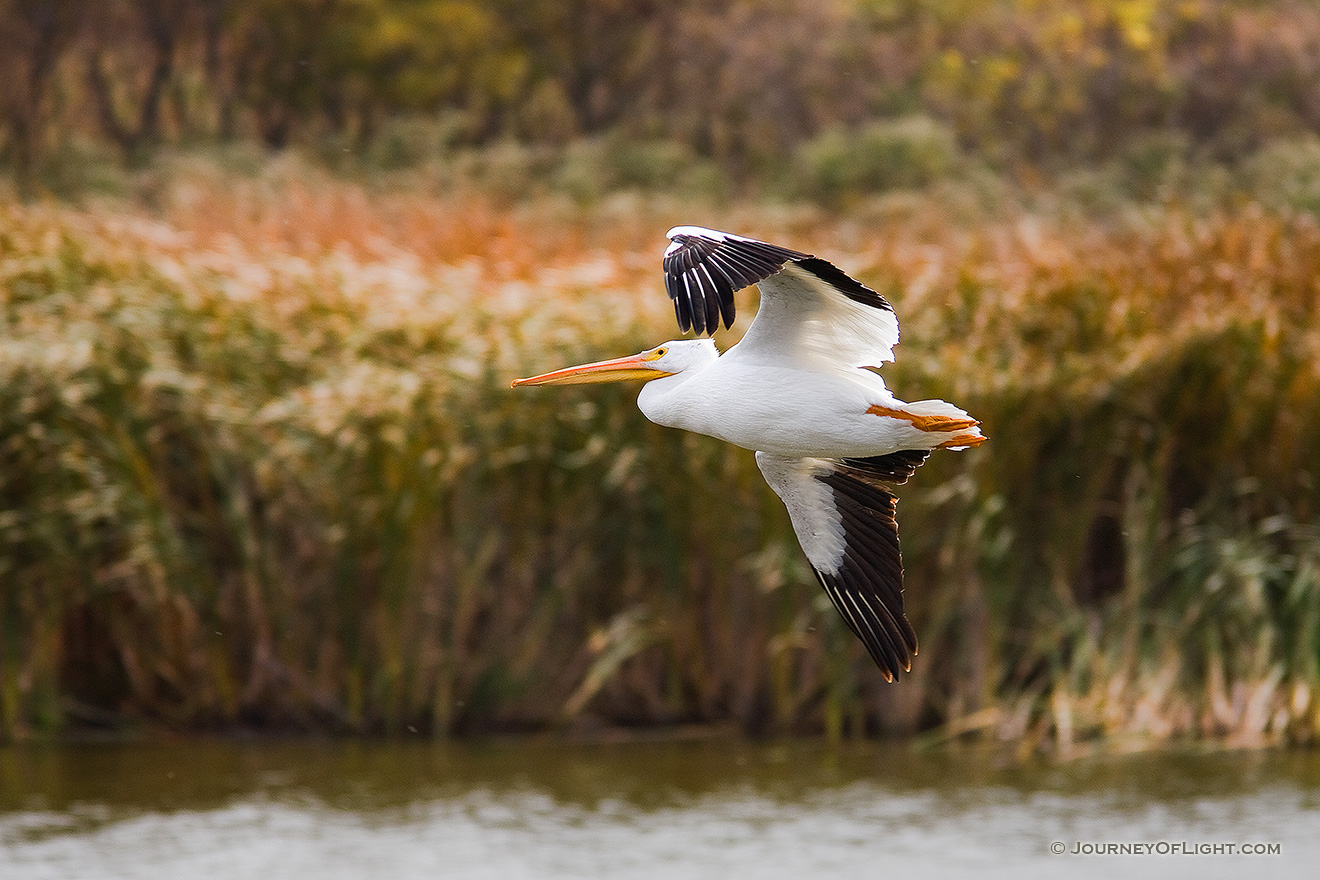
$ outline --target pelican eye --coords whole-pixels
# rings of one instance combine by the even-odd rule
[[[650,360],[654,360],[663,357],[667,352],[667,348],[661,347],[656,349],[651,353]]]

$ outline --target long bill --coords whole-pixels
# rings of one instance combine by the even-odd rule
[[[564,385],[602,383],[636,379],[654,379],[673,374],[653,367],[648,363],[656,357],[654,350],[624,357],[565,368],[533,377],[516,379],[511,383],[511,387],[531,385]]]

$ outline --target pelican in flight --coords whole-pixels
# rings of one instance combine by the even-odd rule
[[[761,293],[760,309],[741,341],[720,355],[711,339],[674,340],[632,356],[571,367],[516,381],[512,385],[562,385],[644,379],[637,405],[654,423],[709,435],[753,451],[764,477],[786,506],[795,533],[821,585],[888,681],[910,668],[918,641],[903,609],[902,574],[893,495],[886,484],[904,484],[935,448],[964,449],[986,441],[975,418],[944,400],[900,401],[891,394],[878,372],[900,337],[897,320],[889,301],[822,258],[749,238],[695,226],[671,228],[663,262],[666,288],[683,332],[694,330],[699,337],[734,324],[734,291],[756,283]]]

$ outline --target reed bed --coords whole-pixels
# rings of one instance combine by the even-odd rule
[[[844,736],[923,731],[932,738],[991,736],[1031,749],[1198,738],[1249,744],[1314,741],[1320,733],[1320,548],[1315,481],[1320,449],[1320,228],[1314,218],[1242,205],[1203,215],[1165,204],[1099,222],[1015,209],[971,225],[931,201],[888,200],[837,220],[810,208],[699,206],[622,194],[585,207],[548,197],[514,205],[477,193],[378,189],[274,168],[253,178],[195,171],[160,189],[151,207],[0,203],[0,738],[20,738],[73,726],[249,727],[438,735],[601,725],[731,724],[750,733],[821,731]],[[677,334],[657,273],[662,231],[673,222],[702,222],[786,242],[831,258],[893,299],[905,333],[888,381],[902,397],[948,396],[982,419],[991,442],[973,452],[937,454],[901,492],[908,607],[923,642],[912,676],[885,686],[813,583],[782,509],[744,450],[647,424],[627,387],[509,391],[511,377],[653,345]]]

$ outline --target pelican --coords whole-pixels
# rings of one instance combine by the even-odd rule
[[[891,361],[900,331],[890,302],[822,258],[750,238],[696,226],[671,228],[663,258],[664,281],[682,331],[704,336],[735,322],[734,291],[755,283],[761,292],[760,309],[741,340],[721,355],[710,338],[674,340],[634,355],[571,367],[512,382],[513,386],[582,384],[632,379],[646,380],[637,400],[641,412],[654,423],[713,436],[752,451],[767,482],[786,506],[794,532],[821,586],[888,681],[909,670],[919,644],[903,608],[902,573],[893,495],[886,484],[904,484],[935,448],[966,449],[986,441],[975,419],[945,400],[898,401],[878,373],[881,364]]]

